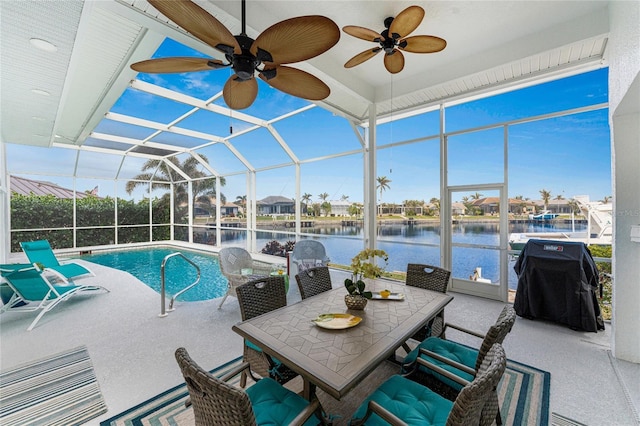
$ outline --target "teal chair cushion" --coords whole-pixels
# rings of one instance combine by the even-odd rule
[[[261,425],[277,426],[289,424],[297,415],[309,405],[308,401],[299,395],[287,389],[270,378],[263,378],[253,385],[247,388],[246,390],[252,405],[257,424]],[[312,416],[303,424],[306,426],[316,425],[320,422],[316,416]]]
[[[404,364],[406,365],[415,361],[419,353],[419,349],[423,348],[464,365],[470,368],[475,369],[476,360],[478,356],[478,351],[464,345],[454,342],[435,337],[430,337],[421,343],[405,357]],[[449,365],[428,356],[422,355],[424,359],[468,381],[472,381],[474,377],[469,374]],[[420,366],[421,371],[435,376],[442,382],[457,390],[461,390],[464,386],[432,371],[433,370]]]
[[[353,417],[359,420],[366,415],[368,403],[371,399],[376,402],[409,425],[421,426],[436,425],[445,425],[454,403],[441,396],[424,386],[398,375],[394,375],[388,379],[361,404]],[[367,426],[387,426],[389,424],[373,413],[366,422]]]

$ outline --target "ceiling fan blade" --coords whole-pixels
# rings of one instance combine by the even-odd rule
[[[275,24],[262,32],[253,43],[250,50],[257,58],[264,62],[276,64],[285,64],[303,61],[314,57],[325,52],[336,44],[340,37],[340,30],[332,20],[323,16],[313,15],[288,19]]]
[[[255,78],[251,78],[247,80],[242,80],[233,75],[227,81],[223,89],[223,97],[227,106],[232,109],[239,110],[249,107],[256,99],[258,91],[258,85]]]
[[[415,5],[407,8],[398,14],[393,20],[389,28],[389,34],[393,36],[397,39],[405,37],[416,29],[420,24],[425,14],[424,9]]]
[[[346,68],[350,68],[360,64],[373,57],[377,55],[383,48],[376,47],[378,48],[369,49],[362,52],[356,55],[346,62],[344,66]]]
[[[221,51],[227,53],[223,47],[222,49],[218,46],[231,46],[236,54],[240,54],[241,50],[239,45],[232,33],[221,23],[204,9],[189,0],[149,0],[149,3],[161,13],[188,32],[209,45]]]
[[[330,92],[330,88],[326,84],[316,77],[304,71],[295,68],[284,66],[278,66],[272,69],[267,69],[260,73],[259,77],[268,84],[277,89],[293,96],[310,100],[322,100],[329,96]],[[276,74],[272,78],[271,74]]]
[[[230,65],[218,60],[206,58],[182,57],[171,57],[167,58],[160,58],[147,60],[138,62],[131,65],[132,69],[139,72],[150,73],[179,73],[199,71],[208,71],[225,67]]]
[[[434,36],[421,35],[417,36],[412,36],[400,41],[399,48],[407,52],[418,53],[430,53],[442,51],[446,47],[447,43],[444,39]],[[404,42],[406,42],[406,46],[403,47]]]
[[[384,63],[385,67],[390,73],[394,74],[399,72],[403,70],[405,59],[404,61],[404,56],[400,50],[394,49],[393,53],[389,55],[390,54],[384,54]]]
[[[358,26],[349,25],[342,28],[344,32],[352,36],[365,40],[369,41],[376,42],[384,40],[384,37],[380,34],[370,29]]]

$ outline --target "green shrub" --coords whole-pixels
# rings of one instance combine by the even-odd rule
[[[610,262],[595,262],[599,273],[599,280],[603,290],[602,293],[602,298],[599,298],[599,302],[603,318],[606,320],[611,320],[612,306],[611,302],[613,289],[613,278],[611,274],[612,266]],[[604,258],[611,258],[612,252],[612,246],[592,245],[589,249],[593,257]]]
[[[11,221],[12,229],[28,230],[42,228],[64,228],[51,230],[11,231],[11,251],[16,252],[21,250],[19,242],[47,239],[54,249],[74,247],[73,234],[73,219],[74,205],[72,199],[59,199],[52,195],[41,196],[35,195],[22,195],[13,193],[11,199]],[[90,196],[76,199],[76,224],[78,228],[76,236],[76,247],[111,244],[115,242],[115,211],[116,199],[109,197],[101,198]],[[118,211],[118,225],[149,225],[149,199],[138,201],[117,199]],[[149,226],[118,228],[118,243],[149,241]],[[168,223],[170,215],[168,203],[154,199],[154,208],[152,214],[154,223]],[[169,239],[170,229],[166,227],[154,227],[154,240]]]

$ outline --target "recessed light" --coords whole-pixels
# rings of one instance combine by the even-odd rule
[[[53,44],[45,40],[36,38],[31,38],[30,41],[31,45],[41,50],[43,50],[49,52],[57,52],[57,47]]]
[[[32,93],[34,93],[40,95],[46,96],[50,96],[50,93],[44,90],[38,89],[31,89]]]

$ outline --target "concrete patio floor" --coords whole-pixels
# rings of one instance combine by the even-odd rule
[[[99,293],[74,297],[44,316],[32,332],[25,331],[34,317],[34,313],[6,313],[0,316],[0,366],[2,370],[82,345],[87,347],[109,412],[86,424],[96,424],[182,382],[182,377],[174,358],[175,349],[182,346],[207,370],[242,355],[242,340],[230,327],[241,320],[236,298],[228,298],[222,309],[216,309],[220,299],[197,302],[177,302],[175,311],[160,319],[160,296],[128,273],[98,265],[90,264],[97,277],[83,278],[83,282],[102,285],[112,292],[105,294]],[[550,411],[588,425],[637,425],[640,406],[640,365],[617,360],[610,354],[610,323],[605,331],[596,333],[578,332],[557,324],[518,318],[504,345],[510,359],[551,372]],[[479,331],[485,331],[494,322],[504,304],[498,302],[452,292],[454,299],[446,308],[446,320]],[[293,279],[288,295],[289,303],[295,303],[301,299]],[[334,286],[341,286],[345,273],[332,271]],[[449,338],[475,345],[479,343],[450,334]]]

